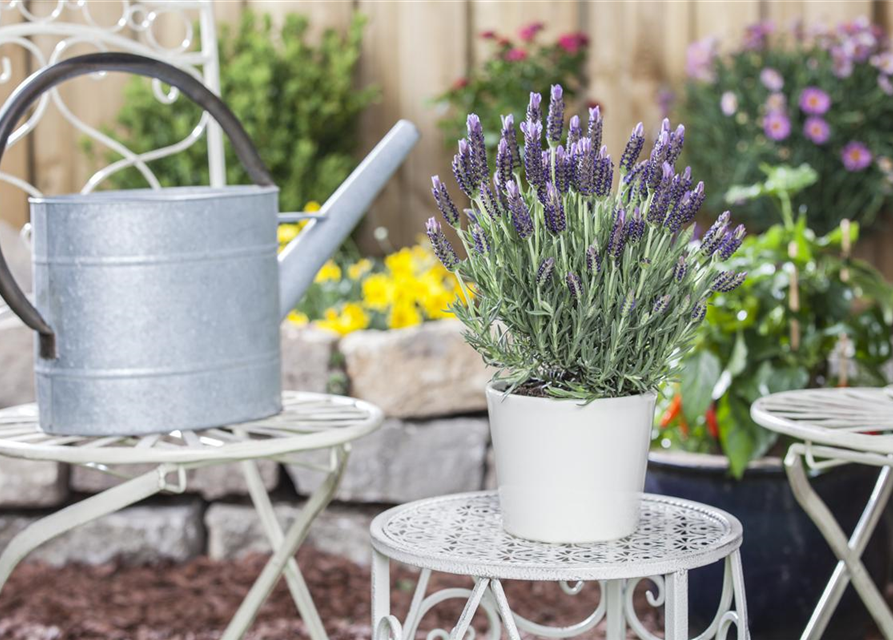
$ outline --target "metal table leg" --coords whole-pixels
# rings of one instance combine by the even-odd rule
[[[665,628],[665,640],[689,640],[688,609],[688,571],[682,570],[671,574],[666,577]]]
[[[245,634],[280,577],[282,576],[296,552],[305,539],[311,523],[325,508],[331,500],[343,474],[348,456],[348,445],[342,445],[333,449],[334,465],[324,482],[314,492],[305,504],[299,516],[282,538],[281,544],[275,546],[273,554],[239,608],[222,636],[222,640],[237,640]],[[308,592],[308,602],[312,605]]]
[[[835,555],[840,561],[802,636],[802,640],[820,640],[850,579],[886,639],[893,639],[893,617],[882,596],[861,561],[860,557],[878,522],[893,489],[893,478],[888,467],[883,467],[872,495],[849,541],[828,508],[809,483],[802,459],[806,451],[803,445],[796,444],[791,446],[784,463],[792,490],[798,502],[807,513],[822,533]]]
[[[179,470],[165,465],[60,510],[31,524],[14,537],[0,556],[0,591],[19,562],[35,549],[46,542],[76,527],[127,507],[167,489],[165,477],[169,472]]]

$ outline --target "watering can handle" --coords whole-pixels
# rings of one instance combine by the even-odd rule
[[[0,109],[0,159],[17,123],[27,110],[44,92],[69,79],[88,74],[109,71],[128,72],[157,79],[175,87],[210,114],[227,134],[240,161],[253,181],[258,185],[267,186],[275,184],[269,172],[240,122],[224,102],[194,77],[179,68],[153,58],[127,53],[109,52],[73,57],[37,71],[19,85]],[[6,301],[10,309],[28,326],[39,333],[39,355],[46,360],[56,358],[55,334],[15,281],[0,250],[0,297]]]

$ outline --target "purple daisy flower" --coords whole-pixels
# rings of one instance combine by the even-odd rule
[[[790,135],[791,125],[789,118],[784,112],[772,112],[767,114],[764,120],[764,133],[770,140],[779,141],[786,139]]]
[[[814,86],[809,86],[802,91],[799,101],[799,106],[804,113],[811,115],[823,115],[831,108],[831,101],[830,97],[826,92],[819,88]]]
[[[820,117],[816,116],[812,116],[806,120],[803,131],[806,138],[818,145],[826,144],[830,136],[830,127],[826,121]]]
[[[771,92],[779,92],[784,86],[784,80],[781,74],[776,69],[769,67],[761,69],[760,76],[760,80],[764,87]]]
[[[842,161],[847,171],[854,172],[862,171],[871,164],[873,157],[872,153],[864,143],[857,141],[852,141],[843,148],[841,155]]]

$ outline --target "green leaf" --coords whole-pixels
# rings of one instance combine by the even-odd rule
[[[702,350],[695,353],[684,362],[681,370],[680,381],[680,391],[682,395],[682,407],[684,415],[689,422],[693,422],[705,413],[712,401],[712,392],[721,375],[722,369],[719,359],[711,352]]]
[[[744,371],[747,365],[748,349],[745,341],[743,332],[739,331],[736,336],[735,342],[731,356],[726,366],[728,373],[733,377]]]
[[[752,460],[765,454],[777,440],[777,434],[759,426],[750,418],[749,404],[737,396],[731,393],[724,396],[718,403],[717,418],[721,445],[729,460],[731,474],[736,478],[741,478],[748,465]]]

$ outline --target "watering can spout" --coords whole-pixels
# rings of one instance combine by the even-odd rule
[[[419,132],[413,124],[405,120],[400,120],[395,125],[323,205],[317,215],[312,216],[306,226],[279,255],[280,277],[280,318],[284,319],[300,300],[320,269],[357,225],[370,205],[419,139]]]

